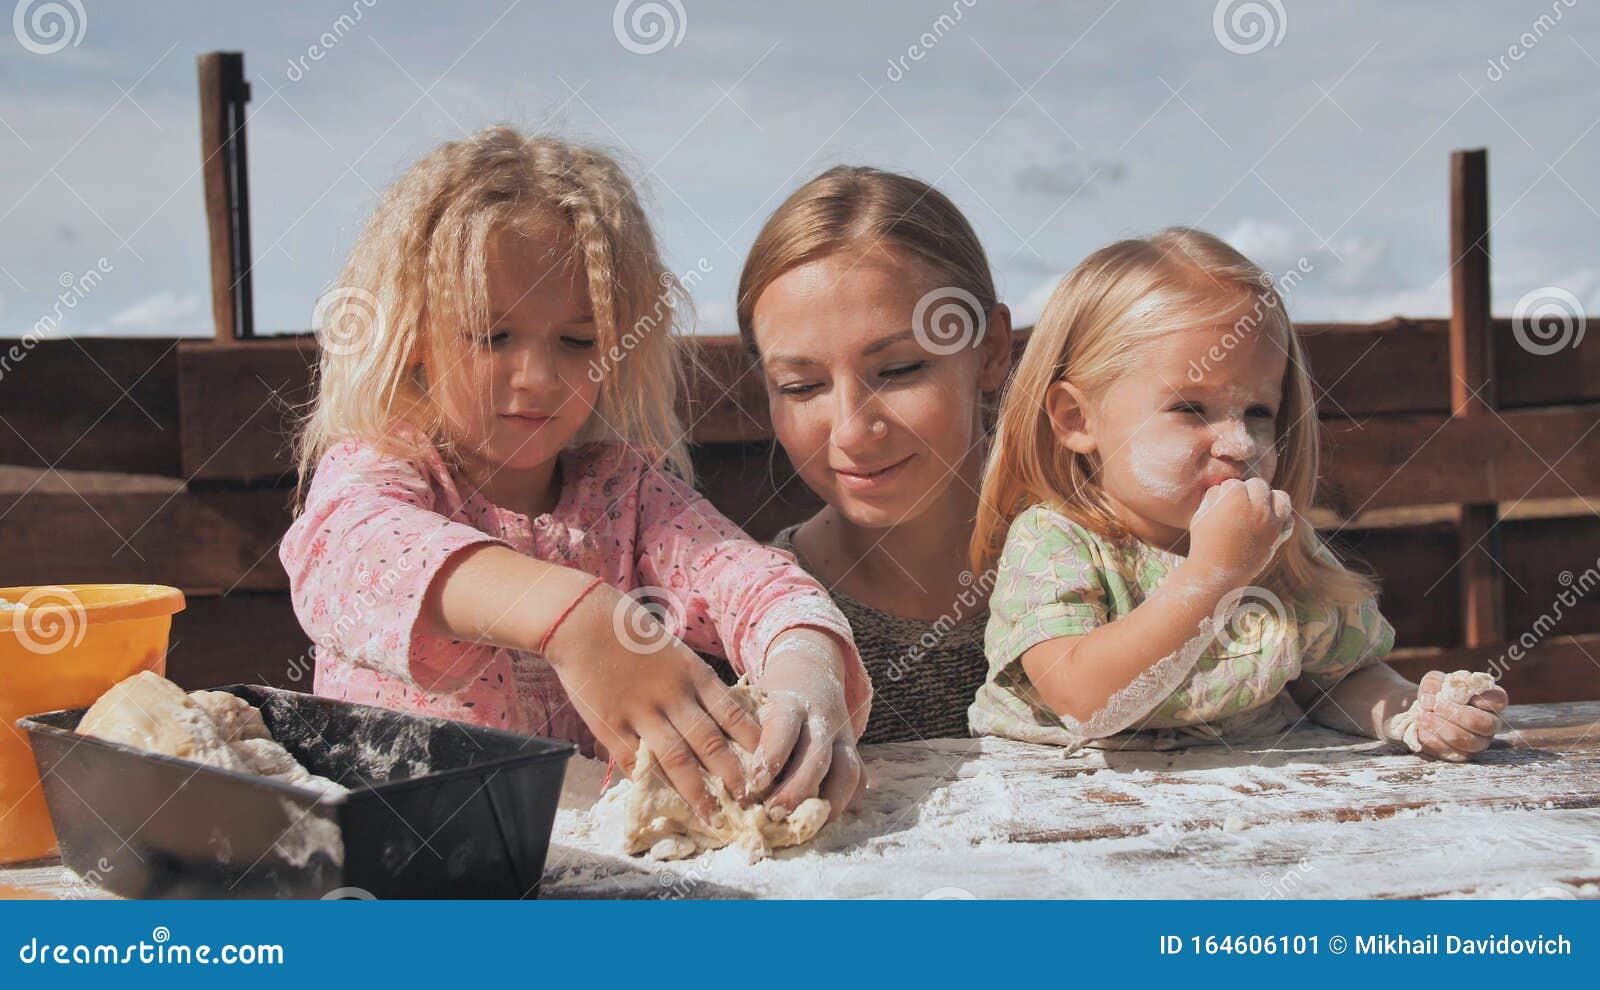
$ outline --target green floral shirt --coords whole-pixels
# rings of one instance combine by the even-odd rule
[[[1135,541],[1112,542],[1040,504],[1023,511],[1012,523],[997,568],[985,637],[988,675],[968,713],[971,732],[1075,747],[1085,745],[1042,700],[1022,668],[1021,654],[1046,639],[1081,635],[1134,611],[1185,558]],[[1248,588],[1229,597],[1223,626],[1182,683],[1131,729],[1114,737],[1124,746],[1165,748],[1158,737],[1139,742],[1134,736],[1159,736],[1172,746],[1186,739],[1257,735],[1286,729],[1297,710],[1282,691],[1289,681],[1304,677],[1326,690],[1356,669],[1381,660],[1392,649],[1394,633],[1372,598],[1349,604],[1284,601],[1263,588]]]

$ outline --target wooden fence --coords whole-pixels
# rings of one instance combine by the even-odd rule
[[[1299,326],[1311,360],[1329,454],[1314,519],[1343,550],[1365,562],[1383,581],[1383,607],[1398,631],[1397,667],[1412,677],[1432,668],[1494,668],[1519,702],[1600,697],[1600,592],[1583,595],[1600,562],[1600,345],[1541,356],[1519,345],[1510,320],[1489,318],[1486,155],[1474,150],[1453,155],[1451,183],[1452,318]],[[243,681],[302,687],[309,683],[309,646],[291,611],[276,543],[290,521],[289,417],[309,397],[317,345],[310,335],[256,338],[248,299],[249,241],[244,175],[242,58],[216,53],[200,58],[207,211],[211,234],[216,339],[76,339],[41,341],[17,353],[0,384],[0,572],[0,584],[154,581],[185,589],[190,607],[175,620],[169,669],[187,687]],[[735,337],[694,339],[696,369],[686,407],[702,489],[719,508],[760,539],[815,510],[819,504],[773,448],[763,386]]]

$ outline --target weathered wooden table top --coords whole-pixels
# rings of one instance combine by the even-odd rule
[[[1299,897],[1600,896],[1600,702],[1513,707],[1496,745],[1470,765],[1425,761],[1394,747],[1304,724],[1279,742],[1157,752],[1064,754],[1058,749],[995,739],[953,739],[862,747],[871,786],[859,805],[809,845],[752,865],[732,848],[674,864],[618,856],[585,828],[600,769],[591,761],[574,759],[552,843],[542,892],[544,897],[1053,897],[1248,898]],[[40,896],[105,896],[52,861],[0,869],[0,882]]]

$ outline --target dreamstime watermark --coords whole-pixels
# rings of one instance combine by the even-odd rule
[[[350,0],[350,13],[341,13],[333,22],[330,28],[318,36],[317,40],[308,46],[305,54],[288,60],[288,67],[285,72],[286,78],[293,83],[301,81],[310,70],[310,63],[318,63],[331,52],[362,20],[366,12],[377,6],[377,0]]]
[[[1498,682],[1514,663],[1518,663],[1543,640],[1552,634],[1569,609],[1574,607],[1600,584],[1600,557],[1593,564],[1575,576],[1571,570],[1561,570],[1557,578],[1564,589],[1558,593],[1548,609],[1540,614],[1528,631],[1524,632],[1500,654],[1488,662],[1487,670]]]
[[[942,356],[954,354],[964,349],[977,347],[985,337],[987,313],[973,293],[955,286],[943,286],[927,292],[915,304],[912,316],[912,329],[914,337],[923,348],[933,354]]]
[[[1222,361],[1228,354],[1257,330],[1271,310],[1285,304],[1297,285],[1316,269],[1309,258],[1303,256],[1279,277],[1263,272],[1259,277],[1261,291],[1257,292],[1250,311],[1239,317],[1218,343],[1212,345],[1198,362],[1191,360],[1186,375],[1191,383],[1198,384],[1211,372],[1213,365]]]
[[[1230,591],[1221,597],[1212,615],[1214,639],[1225,652],[1256,647],[1262,641],[1271,623],[1280,629],[1286,627],[1288,615],[1285,605],[1275,593],[1261,586],[1250,585]]]
[[[1500,82],[1510,70],[1510,63],[1521,62],[1563,19],[1566,11],[1575,7],[1577,0],[1551,0],[1549,13],[1541,13],[1519,37],[1508,46],[1505,54],[1489,59],[1485,77],[1492,83]]]
[[[40,343],[58,330],[66,313],[76,309],[115,267],[107,258],[101,256],[93,267],[80,274],[64,272],[58,278],[61,288],[50,312],[39,318],[25,334],[0,354],[0,381],[25,359]]]
[[[964,17],[966,11],[976,7],[978,0],[951,0],[949,13],[941,13],[933,22],[907,49],[905,55],[889,58],[886,76],[890,82],[900,82],[910,70],[909,62],[921,62],[955,27]]]
[[[351,355],[372,346],[382,339],[386,328],[386,315],[378,300],[370,291],[357,287],[334,287],[320,295],[314,307],[312,320],[319,347],[323,350],[336,355]]]
[[[634,54],[649,55],[681,44],[687,32],[687,13],[680,0],[618,0],[613,12],[612,24],[614,35],[623,48]]]
[[[13,28],[15,37],[24,49],[34,54],[48,55],[81,45],[87,29],[87,16],[84,8],[79,0],[18,0],[13,12]]]
[[[954,629],[981,604],[988,601],[997,577],[996,569],[991,568],[976,578],[969,570],[963,570],[957,577],[963,589],[953,600],[951,609],[940,615],[907,651],[894,659],[887,665],[886,674],[889,680],[897,682],[926,657],[928,651],[936,648],[950,632]]]
[[[597,360],[592,362],[587,374],[591,382],[597,384],[644,340],[652,334],[669,327],[673,316],[669,292],[665,291],[658,294],[650,312],[636,320],[631,328]],[[675,284],[687,293],[700,283],[705,276],[715,270],[709,259],[702,257],[690,268],[680,275],[664,271],[659,280],[663,290],[670,290]]]
[[[378,572],[364,564],[358,565],[355,576],[355,590],[349,595],[342,593],[333,601],[338,611],[332,623],[321,637],[313,637],[317,649],[325,649],[350,642],[359,629],[363,616],[372,613],[383,601],[392,599],[401,581],[413,567],[413,553],[425,538],[422,534],[410,533],[401,538],[401,551],[394,561]],[[286,672],[288,681],[298,684],[305,675],[315,669],[315,650],[290,659]],[[309,603],[308,627],[325,626],[328,615],[326,603],[320,600]],[[308,551],[313,560],[333,551],[325,538],[319,537]],[[385,649],[398,650],[402,648],[397,635],[393,642],[383,644]]]
[[[1247,55],[1259,52],[1270,46],[1275,48],[1282,43],[1287,31],[1287,13],[1281,0],[1218,0],[1213,12],[1213,34],[1223,48],[1234,54]]]
[[[954,886],[943,886],[930,890],[921,897],[922,900],[976,900],[976,894],[965,888]]]
[[[57,896],[63,899],[74,900],[83,899],[98,891],[104,884],[105,878],[114,871],[114,866],[106,857],[100,857],[92,868],[81,874],[63,866],[61,872]]]
[[[1544,286],[1522,296],[1515,305],[1512,316],[1513,335],[1525,352],[1540,356],[1548,356],[1570,347],[1576,349],[1581,343],[1585,334],[1586,322],[1582,304],[1572,292],[1557,286]]]
[[[1259,882],[1265,888],[1262,899],[1273,900],[1295,896],[1299,890],[1303,879],[1310,875],[1315,868],[1309,860],[1302,858],[1281,875],[1276,875],[1270,872],[1261,874]]]
[[[654,653],[664,649],[677,639],[674,630],[681,630],[685,622],[685,607],[678,594],[670,589],[656,586],[642,586],[624,593],[616,603],[613,616],[613,628],[618,639],[637,653]]]
[[[87,615],[82,599],[70,589],[58,586],[42,586],[31,589],[15,602],[7,602],[0,606],[0,623],[8,614],[11,629],[20,644],[31,653],[47,655],[80,645],[86,635]]]

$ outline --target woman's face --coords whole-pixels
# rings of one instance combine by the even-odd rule
[[[429,378],[443,383],[441,402],[454,438],[491,470],[519,471],[539,467],[551,461],[585,424],[598,397],[599,387],[588,374],[597,349],[595,325],[582,266],[576,262],[568,240],[551,231],[549,236],[523,236],[507,232],[490,239],[487,263],[491,326],[460,328],[465,349],[460,373]]]
[[[766,381],[774,431],[803,481],[850,522],[869,528],[891,527],[919,515],[953,483],[974,486],[977,478],[959,478],[980,436],[980,392],[1000,388],[1010,364],[1010,315],[1002,305],[986,316],[987,333],[959,349],[913,330],[913,314],[924,295],[939,288],[920,268],[890,249],[876,247],[839,252],[792,269],[770,283],[756,302],[751,321]]]

